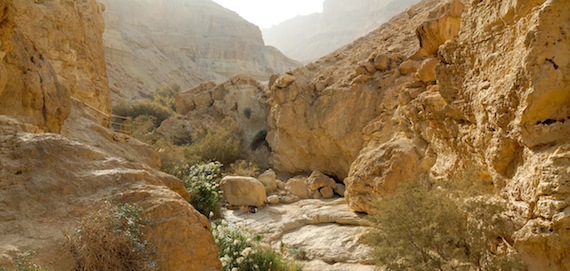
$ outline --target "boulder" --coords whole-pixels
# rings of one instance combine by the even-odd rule
[[[425,83],[434,82],[436,81],[436,67],[439,63],[440,61],[436,58],[428,58],[422,62],[417,72],[417,78],[421,80],[421,81]]]
[[[407,60],[400,64],[399,69],[400,73],[403,75],[409,75],[416,72],[420,66],[421,64],[421,62],[413,60]]]
[[[336,186],[336,183],[334,179],[331,178],[319,171],[313,171],[311,175],[308,177],[307,182],[310,190],[313,191],[318,190],[324,187],[329,187],[333,190]]]
[[[268,169],[268,170],[261,174],[258,178],[259,181],[263,183],[267,192],[272,192],[276,190],[278,188],[277,181],[276,177],[277,177],[276,173],[271,169]]]
[[[258,180],[252,177],[230,176],[226,176],[221,180],[220,185],[225,197],[230,205],[237,206],[253,206],[260,207],[264,205],[267,196],[264,185]]]
[[[309,198],[311,194],[307,181],[307,177],[301,176],[295,176],[297,177],[290,178],[287,182],[285,186],[285,189],[290,193],[300,198],[301,199],[307,199]]]
[[[388,70],[390,66],[390,57],[384,54],[380,54],[376,56],[374,60],[374,66],[377,70],[382,71]]]
[[[286,88],[290,86],[296,79],[292,75],[288,74],[285,74],[281,76],[276,80],[276,86],[279,88]]]
[[[320,193],[324,199],[329,199],[334,197],[334,190],[330,187],[324,187],[319,190],[320,192]]]

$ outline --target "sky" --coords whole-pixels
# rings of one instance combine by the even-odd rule
[[[257,25],[262,28],[267,28],[299,15],[306,15],[318,12],[322,12],[323,4],[324,0],[212,0],[226,8],[234,11],[242,17],[252,23]]]

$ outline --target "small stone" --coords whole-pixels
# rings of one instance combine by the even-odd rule
[[[311,195],[310,196],[311,199],[319,199],[323,198],[323,197],[320,192],[319,190],[315,190],[317,191],[312,191]]]
[[[308,199],[310,195],[309,193],[310,191],[308,187],[307,180],[307,178],[303,176],[297,176],[288,180],[285,186],[285,189],[290,193],[300,198],[301,199]]]
[[[268,170],[261,174],[258,178],[259,181],[262,182],[265,187],[266,191],[270,193],[276,190],[278,187],[276,179],[277,175],[276,174],[272,169],[268,169]]]
[[[343,184],[337,183],[334,189],[334,192],[339,195],[339,196],[344,197],[346,190],[346,186]]]
[[[285,74],[283,75],[277,79],[275,83],[277,87],[282,88],[286,88],[290,86],[296,79],[292,75],[288,74]]]
[[[334,197],[334,192],[332,188],[330,187],[324,187],[320,189],[320,193],[324,199],[329,199]]]
[[[420,66],[421,63],[418,61],[410,60],[406,60],[408,61],[405,61],[399,66],[399,70],[402,75],[408,75],[416,72]]]
[[[275,204],[279,204],[280,203],[280,199],[279,196],[275,195],[272,195],[267,198],[267,203],[275,205]]]
[[[385,71],[389,69],[390,65],[390,59],[387,55],[383,54],[379,54],[381,55],[376,56],[374,60],[374,66],[377,70],[381,71]]]
[[[312,173],[307,180],[308,185],[310,190],[313,191],[318,190],[321,188],[325,187],[329,187],[333,188],[336,186],[336,182],[333,179],[319,171],[313,171]]]
[[[297,202],[301,199],[300,198],[294,195],[288,194],[289,195],[282,196],[280,199],[281,202],[285,204],[289,204]]]

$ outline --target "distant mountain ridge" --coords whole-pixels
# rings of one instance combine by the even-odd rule
[[[265,45],[258,27],[248,22],[232,11],[226,9],[210,0],[101,0],[106,7],[104,14],[106,26],[104,41],[109,79],[114,101],[121,99],[132,100],[151,95],[163,83],[176,83],[187,89],[205,81],[223,81],[237,73],[250,75],[259,80],[267,80],[271,74],[284,72],[297,66],[298,63],[286,57],[276,49]]]
[[[266,43],[276,47],[289,57],[299,61],[305,62],[317,59],[367,34],[395,15],[412,5],[419,2],[419,0],[356,0],[352,1],[334,0],[326,0],[324,3],[323,12],[302,16],[298,16],[268,29],[262,29],[264,38]]]

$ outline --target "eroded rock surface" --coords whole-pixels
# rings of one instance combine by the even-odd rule
[[[273,162],[277,170],[293,173],[317,170],[345,181],[346,198],[352,209],[373,213],[374,201],[393,191],[402,180],[425,180],[436,182],[441,179],[466,179],[484,183],[502,193],[519,215],[514,219],[519,222],[514,245],[526,258],[533,270],[568,270],[569,232],[568,146],[570,135],[569,57],[570,41],[569,34],[570,10],[566,1],[557,0],[459,1],[436,1],[426,0],[393,19],[365,37],[326,57],[283,75],[294,80],[288,85],[272,84],[269,97],[270,111],[268,141],[273,153]]]
[[[189,195],[179,179],[152,169],[146,165],[131,163],[123,159],[109,156],[90,147],[56,134],[36,134],[34,129],[5,117],[0,117],[0,162],[0,228],[3,233],[0,237],[0,265],[7,265],[12,257],[20,253],[35,251],[39,254],[32,260],[47,269],[72,270],[73,258],[70,251],[64,249],[65,234],[71,234],[77,230],[79,218],[97,210],[108,200],[136,204],[143,209],[142,216],[151,221],[152,227],[145,228],[145,234],[150,246],[154,248],[159,256],[157,262],[160,270],[220,270],[222,265],[217,258],[217,249],[210,231],[209,221],[188,204]]]
[[[362,236],[372,223],[363,215],[358,215],[348,207],[344,199],[326,200],[316,200],[302,200],[293,204],[285,205],[266,206],[255,213],[251,213],[238,210],[226,211],[224,215],[228,222],[243,226],[257,233],[262,234],[265,240],[277,250],[283,247],[304,254],[303,264],[306,271],[329,270],[347,270],[368,271],[374,270],[369,257],[369,249],[362,244]]]

